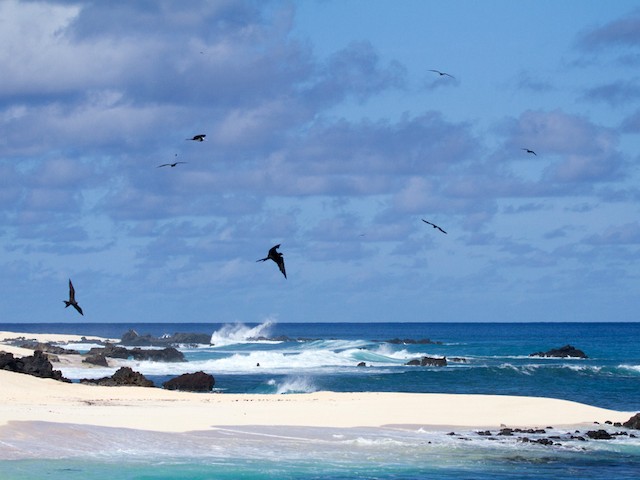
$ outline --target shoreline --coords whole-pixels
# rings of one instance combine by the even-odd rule
[[[320,392],[300,394],[208,394],[172,391],[151,387],[107,387],[67,383],[0,370],[0,426],[15,422],[46,422],[114,427],[163,432],[184,432],[206,430],[227,426],[292,426],[349,428],[409,425],[438,430],[449,428],[533,428],[578,426],[627,421],[636,412],[621,412],[558,399],[494,395],[364,392],[350,393]]]
[[[232,426],[286,426],[351,428],[355,427],[414,426],[437,430],[452,428],[534,428],[593,425],[597,422],[625,422],[636,413],[611,410],[570,401],[541,397],[465,394],[373,392],[340,393],[327,391],[301,394],[230,394],[177,392],[155,387],[107,387],[63,382],[0,370],[0,428],[12,422],[46,422],[114,427],[163,432],[190,432]],[[12,338],[23,337],[41,342],[83,342],[83,335],[36,334],[0,331],[0,350],[31,356],[32,350],[6,346],[2,342]],[[114,340],[88,336],[85,340]]]

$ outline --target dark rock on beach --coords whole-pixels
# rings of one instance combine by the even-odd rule
[[[69,382],[69,380],[63,377],[61,371],[55,370],[46,355],[41,350],[35,350],[33,355],[19,358],[15,358],[12,353],[0,352],[0,369],[8,370],[13,372],[26,374],[42,378],[50,378],[61,381]]]
[[[86,363],[98,366],[109,367],[106,356],[102,353],[97,354],[88,355],[83,359],[83,363]]]
[[[163,383],[163,388],[170,390],[175,390],[195,392],[210,392],[213,388],[215,384],[215,380],[212,375],[199,371],[199,372],[183,374],[168,381]]]
[[[546,352],[541,352],[533,353],[528,356],[532,357],[546,357],[569,358],[581,358],[585,359],[589,357],[582,351],[570,345],[565,346],[560,348],[550,350]]]
[[[56,355],[75,354],[79,354],[79,352],[75,350],[71,349],[67,349],[53,344],[49,342],[45,343],[33,341],[24,341],[17,344],[19,347],[28,349],[33,350],[39,350],[46,353],[50,353]]]
[[[640,430],[640,412],[629,419],[628,421],[623,423],[622,426],[623,426],[630,429],[635,429]]]
[[[177,345],[193,345],[202,344],[209,345],[211,341],[211,334],[201,333],[173,333],[175,334],[159,337],[155,337],[151,335],[139,335],[135,330],[131,329],[121,336],[121,345],[132,346],[152,346],[157,347]]]
[[[143,374],[134,371],[129,367],[121,367],[110,377],[105,377],[98,379],[84,379],[80,380],[80,383],[87,384],[91,384],[103,386],[129,386],[152,387],[154,386],[153,382],[147,379]]]

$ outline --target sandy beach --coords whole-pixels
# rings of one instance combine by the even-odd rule
[[[262,425],[267,426],[354,427],[377,427],[393,425],[408,425],[435,428],[467,427],[472,428],[496,428],[503,426],[514,428],[584,425],[607,421],[624,422],[636,412],[620,412],[557,399],[496,395],[426,394],[367,392],[349,393],[319,392],[304,394],[272,395],[236,394],[208,394],[168,391],[158,388],[126,387],[106,387],[66,383],[0,370],[0,426],[15,421],[38,421],[116,427],[165,432],[183,432],[209,429],[222,426]],[[81,337],[73,335],[40,335],[0,332],[0,340],[22,336],[40,341],[79,341]],[[0,344],[0,350],[31,354],[31,351]]]

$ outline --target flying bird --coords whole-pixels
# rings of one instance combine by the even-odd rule
[[[437,70],[432,69],[428,71],[437,73],[441,76],[447,76],[451,78],[455,78],[455,77],[445,72],[444,72]]]
[[[72,306],[83,316],[83,312],[81,308],[75,299],[75,290],[71,281],[71,279],[69,279],[69,301],[63,300],[66,309],[68,306]]]
[[[274,261],[278,266],[285,278],[287,278],[285,268],[284,261],[282,253],[276,251],[280,247],[280,243],[271,248],[268,253],[267,257],[258,260],[255,262],[263,262],[270,259]]]
[[[428,224],[441,231],[442,233],[447,234],[447,232],[442,229],[442,228],[437,225],[423,219],[421,220],[427,224]]]
[[[167,166],[174,167],[178,164],[185,164],[188,162],[179,161],[172,163],[168,163],[160,165],[157,168],[163,167]]]
[[[197,141],[201,142],[205,140],[206,134],[198,134],[196,136],[195,134],[192,138],[188,138],[185,140]]]
[[[527,153],[532,154],[537,156],[536,152],[530,149],[526,148],[522,148],[522,150],[526,151]]]

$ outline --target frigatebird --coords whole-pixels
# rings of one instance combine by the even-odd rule
[[[280,247],[280,243],[271,248],[268,252],[267,257],[258,260],[255,262],[263,262],[270,259],[274,261],[278,266],[285,278],[287,278],[285,268],[284,261],[282,253],[276,251]]]
[[[201,142],[205,140],[206,134],[198,134],[196,136],[195,134],[192,138],[188,138],[185,140],[197,141]]]
[[[536,155],[537,156],[536,152],[530,149],[526,148],[520,148],[530,154]]]
[[[445,72],[444,72],[437,70],[432,69],[428,71],[437,73],[441,76],[447,76],[455,79],[455,77]]]
[[[422,219],[422,221],[428,224],[441,231],[442,233],[447,234],[447,232],[442,229],[442,228],[437,225],[430,222],[424,219]]]
[[[160,165],[157,168],[163,167],[167,166],[174,167],[178,164],[185,164],[188,162],[179,161],[172,163],[168,163]]]
[[[63,300],[65,304],[65,308],[66,308],[71,305],[72,306],[83,316],[83,312],[81,308],[75,299],[75,290],[71,281],[71,279],[69,279],[69,301]]]

